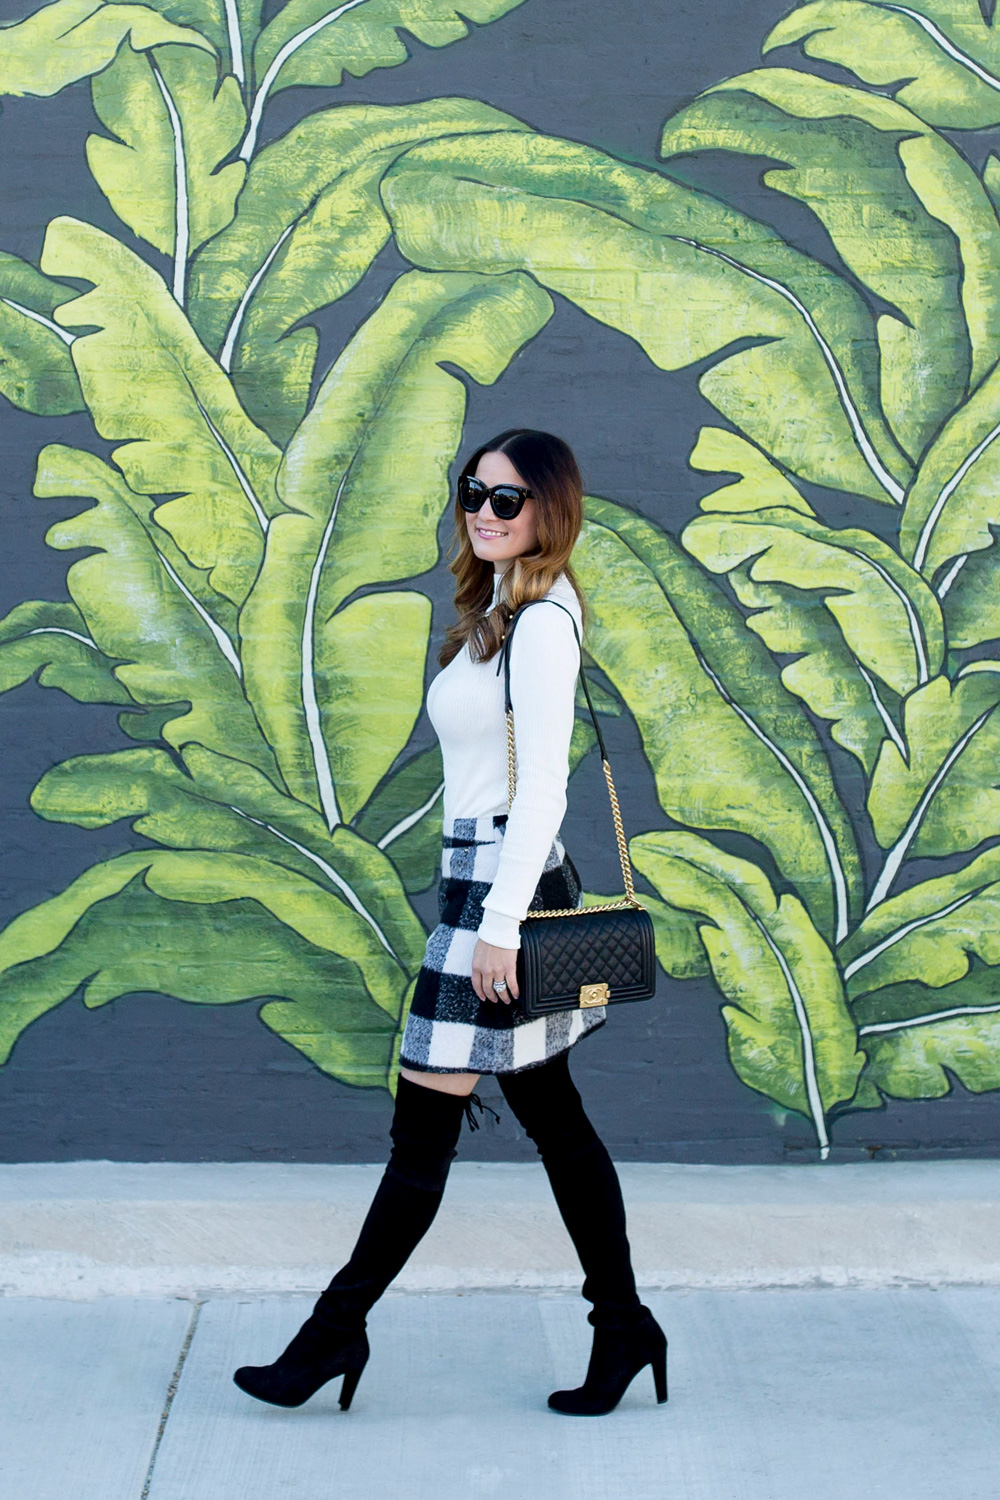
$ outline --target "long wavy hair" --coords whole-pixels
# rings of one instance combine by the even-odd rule
[[[586,602],[569,560],[583,521],[583,490],[579,467],[570,446],[557,437],[544,431],[518,428],[506,430],[477,449],[466,462],[460,474],[472,476],[485,453],[500,452],[508,458],[534,496],[538,544],[532,552],[519,555],[503,574],[497,605],[489,614],[495,578],[493,563],[478,558],[473,550],[464,513],[456,497],[454,552],[450,567],[457,580],[455,598],[458,620],[447,633],[439,655],[440,665],[447,665],[467,642],[473,659],[484,663],[499,651],[509,622],[519,605],[544,596],[562,572],[575,590],[586,619]]]

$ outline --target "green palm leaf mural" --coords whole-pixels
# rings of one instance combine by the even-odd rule
[[[796,897],[776,898],[764,874],[751,863],[725,855],[701,839],[685,834],[648,834],[632,841],[631,850],[639,868],[673,905],[695,916],[716,981],[729,1003],[723,1008],[731,1059],[743,1082],[812,1120],[823,1158],[830,1152],[827,1120],[831,1109],[854,1098],[864,1064],[835,961]]]
[[[0,252],[0,347],[4,353],[0,362],[0,392],[16,407],[42,415],[61,415],[85,409],[79,383],[69,350],[75,336],[61,327],[52,319],[55,308],[70,296],[74,288],[42,275],[40,271],[15,255]]]
[[[1000,61],[994,23],[974,1],[814,0],[790,12],[763,43],[783,60],[719,82],[662,124],[659,171],[547,134],[475,98],[342,105],[311,92],[407,63],[407,39],[442,48],[514,10],[520,0],[292,0],[263,14],[256,0],[57,1],[0,30],[0,93],[44,97],[89,86],[99,126],[82,144],[94,182],[133,241],[63,214],[48,225],[40,266],[0,252],[0,394],[51,427],[38,456],[35,496],[80,507],[48,530],[49,547],[69,553],[66,601],[23,600],[0,623],[0,691],[28,682],[116,711],[124,739],[45,770],[30,798],[38,818],[139,837],[0,932],[0,1054],[41,1016],[76,993],[91,1007],[148,989],[199,1004],[258,1003],[262,1022],[328,1074],[356,1086],[392,1086],[402,1022],[427,933],[412,901],[435,881],[441,823],[442,759],[420,728],[433,612],[419,581],[434,566],[471,384],[490,386],[546,327],[559,298],[636,344],[659,371],[688,375],[718,417],[700,430],[688,462],[709,492],[671,536],[652,496],[645,515],[593,497],[574,561],[592,604],[586,659],[601,710],[633,720],[659,805],[632,847],[671,983],[710,976],[720,997],[719,1042],[743,1084],[805,1120],[826,1157],[845,1111],[1000,1086],[998,731],[1000,695],[997,474],[1000,425],[1000,164],[978,165],[960,132],[1000,124]],[[320,345],[319,314],[356,290],[388,244],[407,264],[339,349]],[[699,176],[710,151],[748,181],[767,163],[754,215]],[[808,251],[783,232],[782,198],[814,230]],[[301,119],[268,107],[283,90],[306,87]],[[573,736],[574,770],[594,740],[583,722]],[[819,76],[807,59],[837,64],[846,82]]]
[[[240,153],[247,159],[253,154],[265,106],[272,93],[297,85],[338,85],[346,73],[360,78],[373,69],[400,65],[409,56],[399,34],[405,30],[429,47],[446,46],[468,35],[466,19],[485,25],[517,6],[522,0],[464,0],[460,8],[451,0],[343,0],[331,5],[328,0],[290,0],[261,32],[254,49],[253,66],[256,85],[247,136]]]
[[[252,163],[234,221],[199,252],[192,263],[190,313],[193,325],[228,373],[245,408],[278,441],[287,442],[307,408],[318,345],[316,329],[300,322],[341,297],[356,284],[389,239],[390,227],[379,193],[380,181],[396,157],[411,144],[441,135],[495,128],[520,128],[513,118],[473,100],[453,99],[400,106],[343,106],[313,114],[258,154]]]
[[[174,296],[184,304],[187,258],[231,220],[246,170],[242,162],[221,165],[241,141],[246,117],[235,78],[219,80],[217,60],[210,54],[191,47],[165,46],[143,54],[122,47],[112,65],[93,79],[92,98],[98,116],[116,140],[93,134],[87,141],[88,163],[96,181],[121,219],[141,237],[174,260]]]
[[[765,845],[829,934],[846,937],[851,909],[859,893],[859,867],[853,836],[817,737],[797,701],[782,687],[778,670],[759,641],[746,631],[738,611],[671,539],[642,519],[607,502],[590,500],[588,524],[574,557],[593,612],[589,648],[636,718],[656,777],[660,805],[676,821],[687,826],[739,830]],[[708,790],[721,781],[729,788],[724,802]],[[628,628],[628,615],[642,619],[642,631]]]
[[[869,84],[898,86],[896,98],[934,126],[973,129],[1000,123],[1000,41],[992,14],[989,20],[977,0],[914,0],[906,5],[882,0],[816,0],[795,10],[774,28],[764,44],[764,52],[799,43],[808,56],[845,67]]]
[[[175,25],[150,5],[108,4],[103,0],[55,0],[22,21],[0,28],[0,94],[50,96],[71,84],[99,72],[112,63],[124,42],[137,52],[174,44],[195,47],[211,54],[213,44],[195,28]]]
[[[724,355],[699,381],[700,390],[723,414],[799,476],[890,503],[900,503],[911,468],[878,409],[874,319],[849,284],[766,228],[710,196],[573,143],[532,135],[495,133],[454,142],[435,142],[409,150],[386,175],[382,192],[402,251],[417,264],[439,269],[525,270],[595,318],[635,339],[658,367],[671,371]],[[739,341],[752,341],[751,346],[731,353]]]
[[[731,79],[701,97],[667,123],[660,152],[668,159],[692,150],[718,149],[781,160],[763,175],[766,185],[803,203],[821,221],[844,264],[875,294],[895,309],[877,320],[882,405],[895,435],[912,459],[920,456],[942,419],[962,400],[969,380],[976,384],[997,359],[1000,272],[990,246],[996,230],[994,210],[980,180],[961,153],[896,102],[782,68],[769,68]]]

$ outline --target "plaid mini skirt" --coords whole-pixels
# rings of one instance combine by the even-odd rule
[[[444,820],[442,874],[438,894],[440,920],[427,942],[401,1044],[400,1065],[419,1071],[440,1072],[512,1073],[536,1066],[572,1046],[581,1037],[605,1023],[605,1007],[563,1011],[530,1020],[516,1004],[480,1002],[471,983],[472,958],[483,913],[482,903],[489,892],[498,867],[506,815]],[[580,905],[581,889],[578,874],[557,837],[550,850],[529,909],[552,910]]]

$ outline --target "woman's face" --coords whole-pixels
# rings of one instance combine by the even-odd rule
[[[536,501],[528,498],[517,516],[511,520],[502,520],[495,517],[490,503],[487,499],[478,513],[463,512],[473,550],[477,557],[500,568],[515,558],[535,549],[537,542]],[[526,488],[530,488],[506,455],[500,452],[488,452],[479,460],[474,476],[491,488],[500,484],[513,484]]]

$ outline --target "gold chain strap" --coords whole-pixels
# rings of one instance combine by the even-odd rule
[[[526,913],[527,918],[578,916],[597,911],[606,911],[642,907],[635,894],[630,859],[617,795],[612,776],[610,764],[606,759],[602,759],[602,765],[607,785],[626,896],[624,900],[595,906],[567,909],[532,911]],[[508,813],[512,805],[516,792],[516,753],[512,709],[506,712],[506,730],[508,773]]]

